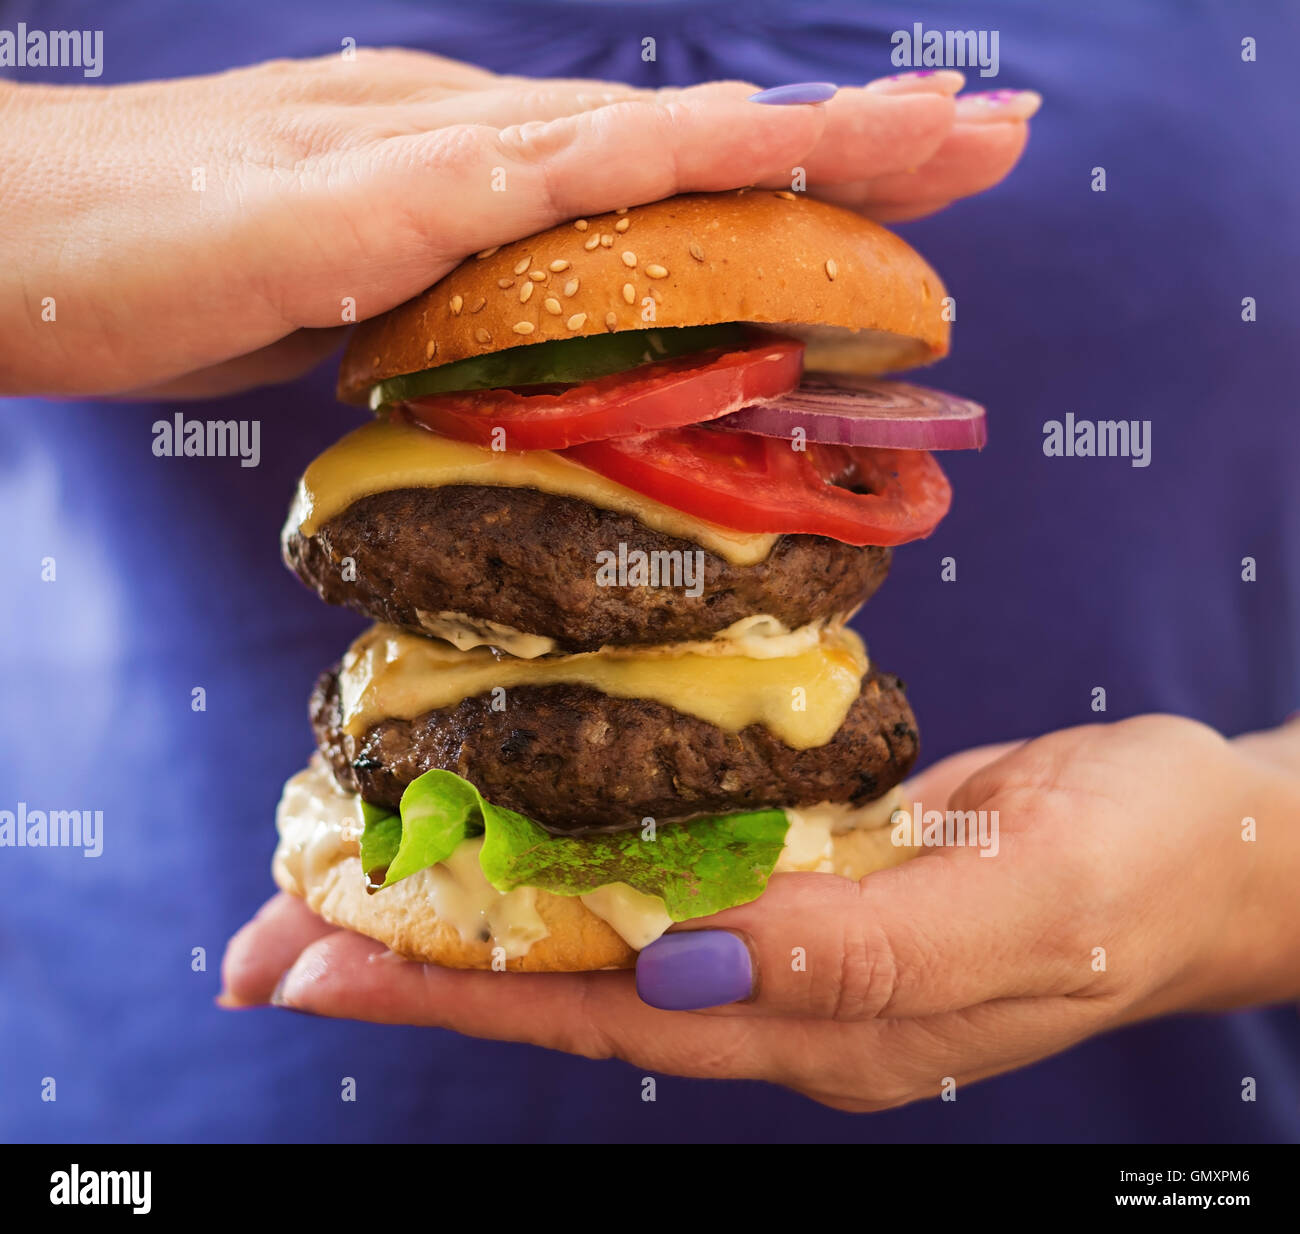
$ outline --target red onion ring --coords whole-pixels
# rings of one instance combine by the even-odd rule
[[[976,403],[927,388],[899,382],[885,382],[848,374],[807,374],[798,388],[773,400],[755,404],[710,422],[707,426],[793,440],[796,430],[803,430],[806,440],[832,444],[903,449],[944,450],[982,448],[987,440],[986,410]]]

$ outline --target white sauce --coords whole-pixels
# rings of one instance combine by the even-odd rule
[[[666,645],[661,649],[664,654],[679,655],[686,651],[696,654],[728,654],[757,659],[780,658],[802,654],[817,648],[824,630],[837,628],[847,622],[853,614],[843,614],[791,630],[775,617],[762,614],[741,619],[707,639]],[[416,614],[424,633],[449,643],[463,651],[482,646],[492,647],[513,657],[530,660],[554,653],[557,641],[549,637],[527,633],[503,624],[452,611],[432,612],[417,609]],[[600,649],[600,654],[631,654],[639,656],[656,654],[660,648],[641,645],[618,646],[608,645]]]
[[[790,823],[785,848],[773,872],[807,871],[833,873],[836,868],[833,858],[834,837],[850,831],[876,829],[888,826],[892,815],[902,802],[901,787],[896,787],[882,797],[861,807],[855,808],[842,803],[827,802],[803,808],[787,808],[786,813]]]
[[[478,860],[482,837],[465,840],[447,860],[402,880],[411,899],[427,898],[435,914],[455,928],[464,941],[485,941],[503,948],[508,958],[520,957],[549,932],[536,909],[537,889],[524,886],[502,895],[483,876]],[[306,768],[287,782],[276,814],[280,840],[274,860],[300,888],[319,882],[334,863],[357,853],[363,823],[358,796],[340,791],[318,753]],[[775,868],[776,872],[805,871],[833,872],[832,851],[834,836],[849,830],[887,826],[902,797],[897,788],[883,798],[857,809],[833,802],[786,811],[790,823],[785,848]],[[616,882],[579,897],[584,906],[611,926],[629,945],[639,950],[662,935],[672,923],[661,899]]]
[[[416,614],[424,631],[430,635],[450,643],[458,649],[463,651],[482,646],[489,646],[521,659],[532,659],[552,653],[556,647],[555,639],[544,636],[529,634],[499,623],[455,612],[443,612],[433,613],[417,609]]]

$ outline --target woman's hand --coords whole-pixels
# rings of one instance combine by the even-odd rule
[[[576,217],[689,191],[720,190],[752,183],[789,188],[795,168],[804,168],[808,191],[885,219],[913,217],[1000,181],[1019,157],[1037,95],[1002,91],[953,102],[962,76],[950,71],[903,76],[840,92],[826,105],[765,106],[748,100],[756,87],[735,81],[653,92],[602,82],[508,78],[421,52],[388,50],[265,64],[216,76],[106,88],[0,85],[0,188],[6,225],[0,238],[0,394],[208,396],[298,376],[335,348],[342,325],[383,312],[431,285],[470,254]]]
[[[761,900],[676,931],[642,953],[636,982],[630,973],[543,975],[456,972],[402,961],[371,940],[326,925],[291,898],[277,895],[232,941],[225,961],[226,1003],[266,1002],[322,1015],[451,1028],[471,1035],[529,1042],[593,1057],[617,1056],[647,1070],[692,1076],[769,1079],[837,1108],[862,1112],[897,1105],[1037,1060],[1113,1026],[1172,1011],[1222,1009],[1300,997],[1300,732],[1293,726],[1228,742],[1201,724],[1164,715],[1061,731],[1017,746],[971,751],[941,762],[908,786],[907,807],[997,813],[996,848],[941,847],[857,883],[823,874],[777,874]],[[681,1006],[752,993],[748,1000],[693,1013],[658,1010],[637,998],[637,983],[657,1003]]]

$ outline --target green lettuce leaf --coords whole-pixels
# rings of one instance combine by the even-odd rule
[[[585,382],[659,360],[718,347],[736,347],[745,343],[746,329],[735,322],[716,325],[623,331],[614,334],[555,339],[478,356],[385,380],[371,389],[370,404],[372,411],[386,405],[431,395],[477,389]]]
[[[486,801],[472,784],[453,773],[436,769],[419,777],[404,790],[399,816],[365,805],[365,826],[361,843],[363,866],[373,887],[383,888],[447,858],[466,837],[485,836],[479,862],[488,881],[502,893],[527,884],[560,895],[581,895],[616,881],[647,894],[661,897],[673,921],[705,916],[752,900],[761,894],[783,848],[789,821],[782,810],[768,810],[698,818],[657,828],[650,839],[643,830],[578,838],[552,835],[527,817]]]

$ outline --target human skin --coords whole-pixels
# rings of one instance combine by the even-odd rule
[[[532,234],[570,218],[693,191],[721,190],[753,183],[789,188],[795,168],[803,168],[810,192],[884,220],[915,217],[1000,181],[1020,155],[1038,95],[1001,91],[954,100],[963,76],[950,71],[906,75],[840,91],[823,105],[768,106],[748,100],[758,87],[738,81],[651,92],[600,81],[510,78],[424,52],[387,49],[260,65],[213,76],[101,88],[0,84],[0,333],[0,394],[206,396],[297,377],[338,346],[345,322],[380,314],[420,292],[476,251]]]
[[[942,760],[907,786],[905,800],[940,809],[999,811],[998,855],[957,847],[927,849],[914,860],[856,882],[826,874],[778,874],[758,901],[681,928],[736,931],[748,944],[755,975],[754,998],[702,1011],[662,1011],[642,1003],[630,972],[567,975],[458,972],[403,961],[372,940],[331,927],[290,896],[277,895],[231,941],[224,961],[225,1005],[276,1005],[319,1015],[448,1028],[474,1036],[528,1042],[594,1058],[617,1057],[654,1072],[700,1077],[761,1079],[785,1085],[831,1107],[858,1112],[896,1106],[1036,1061],[1107,1029],[1176,1011],[1220,1011],[1300,998],[1300,724],[1229,740],[1190,719],[1155,715],[1059,731],[1024,743],[973,750]],[[796,946],[807,956],[802,969],[790,962]]]
[[[767,106],[748,101],[754,85],[730,82],[654,93],[603,82],[507,78],[420,52],[387,51],[264,65],[214,77],[106,88],[0,85],[0,329],[0,394],[214,395],[299,376],[339,343],[345,298],[361,319],[387,310],[434,282],[470,254],[573,217],[680,193],[757,183],[784,188],[802,166],[811,193],[886,221],[916,217],[998,182],[1020,156],[1034,94],[956,97],[961,75],[945,72],[843,89],[824,105]],[[226,1005],[277,1004],[317,1014],[446,1027],[599,1057],[619,1056],[658,1073],[770,1079],[842,1110],[883,1109],[1030,1062],[1111,1027],[1179,1010],[1219,1010],[1300,998],[1300,727],[1227,740],[1194,722],[1154,715],[956,755],[921,775],[908,793],[927,807],[999,811],[999,855],[943,848],[857,883],[827,875],[776,875],[762,900],[687,927],[737,932],[753,955],[755,997],[708,1011],[666,1012],[640,1002],[631,973],[556,975],[457,973],[398,960],[373,941],[330,927],[288,896],[276,896],[229,945],[224,969]],[[505,168],[506,192],[491,190],[493,169]]]

